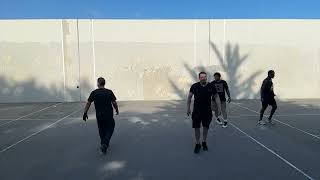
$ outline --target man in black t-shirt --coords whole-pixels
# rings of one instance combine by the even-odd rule
[[[187,105],[187,115],[190,116],[191,112],[191,108],[190,110],[192,96],[194,96],[194,103],[192,115],[192,126],[195,130],[195,134],[196,144],[194,151],[194,153],[198,154],[201,148],[200,141],[200,129],[202,124],[203,130],[203,139],[202,146],[204,151],[207,151],[208,149],[206,141],[209,127],[212,120],[211,98],[214,96],[219,104],[220,101],[216,91],[215,88],[212,87],[210,83],[207,82],[207,75],[204,71],[199,73],[199,78],[200,82],[198,82],[192,85],[188,96]]]
[[[101,140],[101,145],[100,149],[103,154],[105,154],[109,145],[110,140],[113,134],[113,133],[115,126],[115,122],[113,116],[114,112],[113,111],[113,107],[116,111],[116,115],[119,115],[118,104],[117,106],[116,98],[112,91],[104,87],[105,85],[105,79],[101,77],[99,77],[97,83],[98,89],[92,91],[88,99],[88,101],[85,107],[84,116],[83,114],[83,119],[85,122],[88,118],[88,117],[87,113],[89,109],[92,102],[94,102],[96,113],[96,117],[99,131],[99,135]]]
[[[227,111],[226,102],[230,103],[231,102],[231,98],[228,85],[226,81],[222,80],[221,79],[221,75],[218,71],[214,74],[214,78],[215,80],[211,82],[212,86],[216,88],[216,90],[219,95],[221,103],[221,112],[216,110],[215,112],[216,122],[224,127],[224,128],[227,127]],[[214,111],[217,107],[215,100],[213,99],[212,105],[214,106],[212,108]],[[219,117],[221,114],[222,112],[223,119],[223,123]],[[227,100],[225,95],[227,92],[228,98]]]
[[[260,94],[261,92],[261,97],[262,107],[260,113],[260,118],[258,122],[259,124],[264,125],[266,124],[261,120],[263,119],[263,115],[265,111],[269,105],[272,106],[272,109],[269,116],[268,121],[268,122],[273,124],[272,120],[272,116],[273,116],[277,108],[277,104],[275,98],[275,94],[273,90],[273,84],[272,80],[275,76],[275,72],[273,70],[269,70],[271,71],[268,71],[268,77],[265,79],[264,80],[262,84]]]

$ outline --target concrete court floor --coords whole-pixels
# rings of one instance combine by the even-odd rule
[[[257,125],[258,113],[261,103],[257,100],[238,100],[228,105],[229,125],[226,129],[213,122],[210,129],[208,139],[209,151],[197,155],[193,154],[194,143],[190,120],[186,115],[186,101],[147,101],[119,102],[120,116],[115,116],[116,127],[108,153],[105,157],[99,153],[99,139],[93,106],[90,111],[89,119],[86,123],[81,120],[83,111],[84,103],[40,103],[0,104],[0,180],[33,180],[38,179],[55,180],[59,179],[78,180],[100,180],[104,179],[127,180],[163,180],[225,179],[244,179],[281,180],[320,179],[320,100],[287,100],[278,102],[278,110],[274,117],[275,125],[268,124],[264,126]]]

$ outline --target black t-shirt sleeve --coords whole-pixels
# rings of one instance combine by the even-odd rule
[[[93,102],[94,100],[94,91],[92,91],[88,99],[88,102]]]
[[[193,84],[190,89],[190,92],[194,94],[195,94],[196,88],[195,84]]]
[[[114,91],[110,91],[111,97],[111,102],[118,100],[117,99],[113,92]]]

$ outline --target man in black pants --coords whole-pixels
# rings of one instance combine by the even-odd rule
[[[195,130],[195,135],[196,143],[194,151],[194,153],[198,154],[201,148],[200,139],[200,131],[201,125],[202,123],[203,131],[203,137],[202,146],[204,151],[207,151],[208,149],[206,141],[209,127],[212,120],[211,98],[214,96],[219,107],[220,107],[220,100],[215,88],[209,83],[207,81],[207,75],[204,71],[199,73],[199,78],[200,82],[198,82],[192,85],[188,96],[187,105],[187,115],[190,116],[191,112],[190,108],[192,96],[194,96],[194,105],[192,115],[192,126]]]
[[[85,122],[88,118],[88,117],[87,113],[89,109],[92,102],[94,102],[95,107],[96,111],[96,117],[101,141],[101,145],[100,149],[103,154],[106,154],[109,144],[111,137],[112,137],[115,126],[115,122],[113,116],[114,112],[113,111],[113,107],[116,111],[116,115],[119,115],[118,104],[117,106],[116,98],[112,91],[104,87],[105,85],[105,79],[101,77],[99,77],[97,83],[98,89],[92,91],[88,99],[88,101],[85,107],[84,116],[83,114],[83,119]]]
[[[269,105],[273,107],[272,108],[270,115],[268,119],[268,122],[273,124],[272,119],[272,117],[275,112],[277,108],[277,104],[275,98],[274,99],[275,95],[273,89],[273,84],[272,80],[275,76],[275,72],[273,70],[269,70],[271,71],[268,71],[268,76],[263,82],[261,88],[261,95],[262,107],[260,113],[260,118],[258,122],[258,124],[263,125],[265,125],[265,122],[262,121],[264,113],[266,109]]]

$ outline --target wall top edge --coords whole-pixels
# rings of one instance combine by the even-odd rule
[[[210,20],[217,21],[224,21],[222,20],[231,21],[319,21],[320,19],[239,19],[235,18],[231,19],[225,19],[221,18],[211,19],[211,18],[206,19],[202,18],[196,19],[100,19],[96,18],[92,19],[86,18],[78,18],[80,19],[72,18],[68,18],[64,19],[0,19],[0,21],[51,21],[70,20],[86,20],[105,21],[206,21]]]

